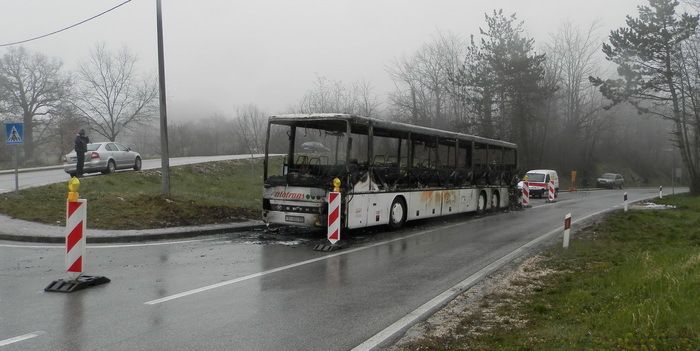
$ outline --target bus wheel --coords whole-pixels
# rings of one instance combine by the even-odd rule
[[[396,229],[401,228],[405,224],[407,211],[406,212],[406,207],[405,203],[403,199],[399,197],[394,199],[390,208],[390,212],[389,225],[392,229]]]
[[[480,193],[477,205],[477,214],[482,214],[485,212],[486,206],[486,195],[483,191],[482,193]]]

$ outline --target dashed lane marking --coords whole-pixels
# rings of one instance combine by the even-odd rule
[[[42,335],[46,333],[45,331],[36,331],[34,332],[15,337],[3,340],[0,340],[0,347],[1,347],[15,343],[33,338]]]
[[[186,291],[176,294],[145,302],[146,305],[154,305],[196,294],[233,284],[264,276],[274,273],[317,262],[329,259],[330,258],[345,255],[402,240],[405,240],[414,237],[459,226],[473,220],[470,219],[447,225],[418,232],[405,236],[375,243],[369,245],[356,248],[303,261],[260,272],[255,273],[210,285]],[[531,209],[541,208],[551,205],[546,203],[531,207]]]

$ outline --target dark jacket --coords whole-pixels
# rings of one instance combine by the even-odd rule
[[[75,149],[76,153],[82,152],[83,153],[87,151],[87,144],[90,142],[88,137],[83,135],[77,134],[74,142],[75,144]]]

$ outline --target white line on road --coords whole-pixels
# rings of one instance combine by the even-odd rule
[[[0,340],[0,347],[1,347],[15,343],[29,339],[42,335],[46,333],[45,331],[36,331],[34,332],[15,337],[3,340]]]
[[[516,258],[520,256],[539,243],[559,233],[563,232],[563,223],[562,225],[534,239],[486,266],[419,307],[361,344],[352,349],[352,351],[365,351],[374,350],[386,345],[402,334],[406,330],[419,321],[431,315],[448,303],[460,294],[482,279]],[[613,210],[620,206],[617,205],[610,208],[596,212],[574,220],[574,224]],[[656,196],[642,198],[642,201]]]
[[[419,232],[405,236],[368,245],[333,254],[325,255],[320,257],[299,262],[260,272],[210,285],[157,299],[145,302],[144,304],[153,305],[206,291],[236,283],[282,271],[335,257],[345,255],[394,242],[407,239],[440,230],[448,229],[454,227],[464,224],[463,222],[452,224]]]
[[[186,291],[176,294],[153,300],[143,303],[149,305],[154,305],[218,288],[237,283],[293,268],[325,260],[330,258],[348,254],[402,240],[405,240],[414,237],[462,225],[471,220],[466,220],[449,225],[422,231],[405,236],[364,246],[333,254],[331,254],[308,260],[303,261],[265,271],[260,272],[229,280],[206,286]],[[542,204],[531,208],[531,209],[542,208],[550,204]]]

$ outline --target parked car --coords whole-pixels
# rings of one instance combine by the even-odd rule
[[[534,197],[536,196],[540,198],[547,196],[548,190],[547,185],[550,181],[554,181],[555,195],[559,193],[559,180],[557,172],[554,170],[541,169],[539,170],[531,170],[526,173],[528,180],[528,186],[530,197]]]
[[[610,189],[617,188],[622,189],[624,185],[624,180],[623,176],[619,174],[609,173],[604,173],[597,179],[596,183],[597,187],[610,188]]]
[[[85,154],[84,173],[102,172],[104,174],[111,173],[119,169],[129,169],[140,170],[142,165],[142,160],[140,154],[121,144],[116,142],[101,142],[99,143],[91,143],[87,145],[87,151]],[[72,176],[76,175],[77,156],[74,149],[72,152],[64,156],[64,171]]]

